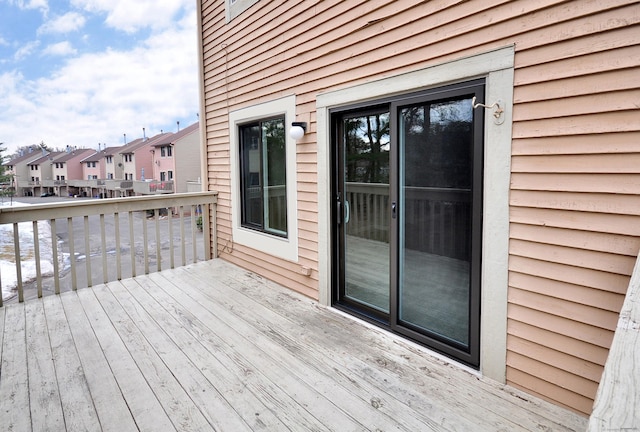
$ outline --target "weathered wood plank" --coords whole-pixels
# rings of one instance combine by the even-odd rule
[[[529,423],[536,424],[540,417],[527,411],[534,411],[535,401],[531,401],[518,393],[518,399],[513,399],[511,391],[490,381],[479,382],[478,377],[463,370],[452,371],[449,367],[440,368],[442,362],[436,361],[428,354],[407,344],[395,344],[389,345],[388,340],[382,332],[369,329],[348,340],[348,345],[352,348],[351,357],[370,351],[368,358],[382,358],[381,364],[397,379],[406,380],[414,386],[425,379],[425,370],[429,371],[430,378],[436,378],[423,385],[431,389],[427,396],[429,400],[422,403],[428,405],[433,403],[432,398],[437,391],[442,392],[440,396],[450,394],[444,406],[455,406],[460,403],[467,407],[473,407],[476,401],[497,396],[497,403],[484,403],[482,410],[516,423],[521,426]],[[322,316],[321,321],[313,325],[294,320],[308,315],[304,303],[296,300],[296,296],[289,292],[281,293],[276,297],[262,295],[263,290],[272,288],[276,285],[237,268],[232,268],[224,272],[236,278],[237,283],[227,282],[235,289],[268,306],[268,309],[293,319],[298,326],[304,327],[312,340],[314,330],[319,332],[314,336],[320,340],[334,333],[340,334],[344,331],[345,319],[331,314]],[[581,429],[581,419],[544,403],[545,417],[552,421],[555,414],[558,423],[565,425],[570,429]],[[422,360],[429,365],[427,369],[418,364],[407,359]],[[291,313],[301,306],[300,314]],[[476,419],[482,417],[471,414],[472,418]],[[212,263],[216,265],[227,265],[223,263]],[[499,428],[492,426],[486,426],[490,429]],[[386,382],[383,377],[378,382]],[[367,380],[366,375],[360,379]],[[470,399],[465,403],[466,396]]]
[[[92,398],[70,328],[64,312],[60,296],[54,296],[45,296],[42,300],[46,316],[49,342],[51,346],[52,360],[56,373],[57,383],[60,394],[60,398],[64,416],[64,420],[67,430],[102,431]]]
[[[251,392],[270,408],[274,408],[274,402],[291,410],[276,411],[277,415],[286,417],[295,424],[311,423],[311,430],[317,421],[327,425],[332,425],[338,430],[357,430],[362,428],[361,424],[355,421],[341,411],[328,399],[303,380],[289,368],[281,349],[276,348],[275,352],[254,346],[252,342],[257,340],[253,331],[243,331],[236,328],[233,321],[228,321],[218,317],[208,309],[213,305],[208,303],[206,308],[196,301],[181,293],[160,275],[155,274],[149,278],[159,282],[158,287],[162,286],[163,290],[147,291],[163,304],[179,303],[181,308],[171,314],[175,318],[180,319],[179,314],[189,312],[183,319],[187,319],[190,323],[187,329],[200,336],[217,358],[236,379],[244,380]],[[234,393],[241,396],[238,401],[232,392],[227,394],[232,404],[241,408],[246,404],[241,393]],[[172,297],[163,291],[170,290]],[[293,400],[289,399],[288,395],[294,396]],[[149,289],[145,283],[144,288]]]
[[[106,289],[103,285],[91,290],[79,290],[78,299],[83,308],[94,335],[101,348],[109,368],[116,382],[136,425],[139,429],[152,431],[156,430],[169,431],[175,429],[143,376],[117,332],[114,328],[108,315],[111,304],[100,304],[96,297],[97,293]]]
[[[636,430],[640,427],[640,379],[640,258],[636,263],[625,300],[621,311],[611,348],[598,389],[593,410],[589,422],[589,431]]]
[[[139,278],[135,281],[131,280],[122,281],[122,285],[129,293],[122,291],[119,286],[113,286],[120,297],[121,304],[128,314],[136,320],[138,327],[162,359],[169,367],[209,423],[217,430],[251,430],[251,426],[255,426],[257,430],[265,430],[266,424],[262,422],[260,414],[264,414],[265,420],[271,415],[258,405],[253,405],[251,412],[245,412],[249,417],[243,417],[236,407],[228,403],[225,397],[226,390],[218,391],[218,386],[224,387],[226,379],[225,368],[218,368],[215,361],[195,364],[188,354],[201,349],[199,341],[187,332],[183,331],[175,320],[169,316],[162,305],[147,295],[138,283],[140,281],[154,291],[160,290],[157,286],[145,278]],[[243,394],[243,386],[232,388],[231,393]],[[165,349],[165,346],[175,346],[177,349]],[[189,314],[185,310],[178,314]],[[165,305],[170,306],[170,301]]]
[[[257,282],[248,276],[237,287],[236,294],[225,294],[228,299],[224,302],[235,301],[232,310],[256,310],[255,314],[241,317],[246,320],[261,317],[255,325],[260,327],[260,321],[267,320],[265,337],[285,337],[285,346],[297,353],[302,351],[309,364],[318,365],[336,363],[335,369],[347,368],[349,376],[358,378],[359,386],[382,395],[387,394],[381,399],[399,416],[405,417],[394,403],[394,398],[409,406],[420,406],[422,412],[411,414],[424,421],[429,414],[437,424],[445,423],[452,427],[478,427],[478,418],[473,413],[466,418],[467,412],[459,412],[455,420],[448,417],[444,419],[440,418],[446,407],[473,406],[474,396],[467,401],[465,395],[474,390],[466,387],[464,392],[458,391],[464,384],[452,382],[448,375],[439,386],[436,379],[437,371],[429,368],[435,365],[430,361],[427,375],[418,365],[406,364],[407,352],[401,349],[393,355],[388,355],[389,350],[395,351],[395,347],[390,347],[374,332],[357,333],[356,337],[345,339],[345,324],[356,326],[354,322],[335,316],[322,316],[321,322],[299,318],[309,316],[308,306],[292,295],[280,292],[274,297],[263,292],[270,284]],[[343,342],[354,349],[345,359],[331,350],[332,345],[341,346]],[[304,328],[304,332],[295,332],[295,338],[287,339],[288,328]],[[217,295],[222,295],[223,286],[218,283],[208,283]],[[275,318],[272,309],[295,322],[287,323]],[[415,393],[416,384],[421,388],[431,388],[429,395]],[[207,274],[200,269],[191,275],[198,277]],[[241,299],[246,296],[255,299],[243,305]],[[497,425],[488,423],[484,426],[489,429],[495,429]],[[518,430],[519,426],[510,423],[509,429]],[[263,302],[268,303],[268,309],[257,306]],[[205,287],[201,281],[190,286]],[[402,374],[398,374],[399,366],[402,362]],[[297,313],[299,308],[307,311],[301,314]],[[384,381],[384,388],[375,388]],[[244,271],[238,269],[237,274],[244,275]],[[467,421],[476,426],[464,426]],[[503,418],[514,416],[513,411]],[[369,361],[357,360],[368,357]],[[327,340],[326,344],[322,343],[323,338]]]
[[[62,407],[54,364],[52,360],[53,356],[49,339],[43,302],[34,300],[25,304],[25,315],[28,375],[31,418],[32,428],[37,431],[52,430],[61,430],[65,427]]]
[[[156,352],[136,325],[140,319],[146,318],[139,315],[129,316],[119,303],[128,303],[126,293],[120,282],[112,282],[105,287],[95,290],[96,297],[105,310],[141,373],[171,421],[175,430],[194,430],[205,431],[213,429],[186,393],[171,371]],[[163,351],[179,348],[166,342],[163,346]],[[162,333],[162,329],[157,327],[156,332]],[[141,308],[136,303],[133,307]],[[117,300],[114,295],[118,296]]]
[[[0,365],[0,431],[31,431],[31,415],[29,411],[29,384],[27,366],[27,350],[25,338],[25,310],[23,304],[5,306],[5,334],[3,342],[2,357]]]
[[[110,366],[81,304],[76,292],[60,294],[60,296],[76,347],[99,420],[101,428],[105,431],[111,431],[116,432],[136,429],[135,421],[125,401],[117,381],[111,372]]]

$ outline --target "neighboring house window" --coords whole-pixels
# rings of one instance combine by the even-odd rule
[[[113,163],[113,157],[111,156],[106,156],[105,161],[106,159],[106,163],[110,164]]]
[[[124,161],[127,162],[132,162],[132,156],[134,155],[130,154],[125,154],[124,157]]]
[[[167,147],[163,146],[160,148],[161,152],[161,157],[166,157],[166,148]]]
[[[226,18],[227,22],[229,22],[236,17],[249,8],[260,0],[226,0],[225,3]]]
[[[113,173],[108,173],[107,178],[109,179],[113,179]]]
[[[242,125],[239,127],[240,149],[241,207],[241,223],[244,227],[282,236],[287,236],[286,199],[286,151],[285,122],[284,117],[280,117]]]
[[[164,172],[160,172],[160,181],[165,181],[166,179],[166,173]]]
[[[166,147],[167,149],[167,157],[172,157],[172,146],[168,146]]]
[[[168,180],[171,181],[173,180],[173,170],[172,172],[171,170],[167,172],[168,176]]]

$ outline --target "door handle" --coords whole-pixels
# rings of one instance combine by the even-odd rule
[[[395,219],[397,215],[397,207],[396,202],[392,202],[391,205],[391,214],[393,219]]]
[[[345,210],[344,221],[346,225],[349,222],[350,218],[350,206],[348,201],[344,201],[344,206]]]

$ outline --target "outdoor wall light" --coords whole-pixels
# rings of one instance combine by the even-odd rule
[[[306,131],[307,123],[305,122],[292,122],[292,125],[290,130],[289,133],[290,138],[297,141],[303,137]]]

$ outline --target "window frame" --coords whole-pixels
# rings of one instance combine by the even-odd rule
[[[262,139],[262,129],[263,123],[274,121],[281,121],[284,129],[285,139],[286,140],[286,120],[284,115],[274,117],[258,119],[247,123],[242,123],[237,125],[240,131],[238,135],[240,139],[239,145],[239,149],[241,197],[241,224],[244,228],[253,229],[268,234],[283,237],[288,237],[288,226],[285,213],[285,230],[281,231],[265,226],[269,211],[269,206],[265,203],[264,196],[266,186],[264,180],[266,168],[265,153],[269,151]],[[261,213],[260,224],[248,221],[248,217],[247,210],[250,206],[245,187],[245,183],[249,177],[245,171],[248,165],[251,165],[251,160],[246,160],[250,155],[246,154],[246,142],[243,146],[242,137],[243,137],[242,130],[257,126],[261,131],[260,138],[256,143],[251,142],[251,147],[249,153],[254,150],[258,150],[260,169],[257,186],[260,190]],[[285,170],[285,206],[286,204],[286,168]],[[285,165],[286,163],[286,142],[285,143]],[[253,185],[254,178],[250,181]],[[256,148],[252,148],[255,144]]]
[[[226,22],[228,23],[248,9],[260,0],[225,0],[225,8]]]
[[[231,208],[232,234],[234,242],[289,261],[298,262],[298,229],[297,204],[296,141],[289,137],[288,131],[291,126],[291,122],[296,120],[296,99],[295,94],[278,99],[229,112],[230,153],[231,173]],[[286,195],[287,207],[286,211],[287,219],[287,236],[283,237],[243,227],[241,221],[241,207],[242,203],[241,194],[240,149],[239,125],[245,124],[259,120],[272,118],[284,115],[285,123]]]

